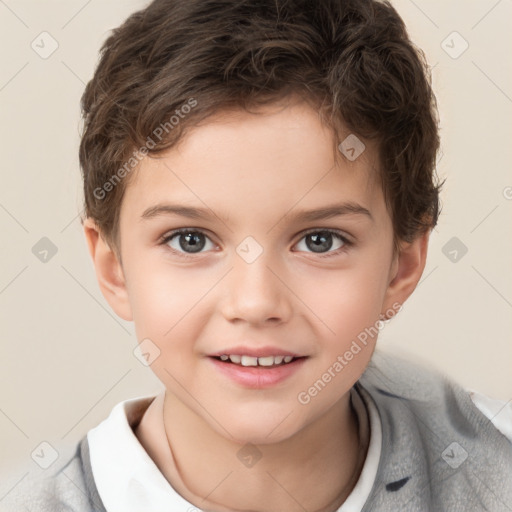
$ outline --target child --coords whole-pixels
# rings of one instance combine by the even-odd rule
[[[162,394],[123,401],[78,444],[76,454],[45,477],[20,486],[4,500],[16,510],[59,510],[125,512],[258,511],[512,511],[512,432],[504,414],[491,414],[483,396],[470,394],[442,375],[375,350],[378,333],[415,289],[425,266],[429,234],[439,218],[439,187],[434,170],[439,141],[435,102],[423,54],[410,42],[402,20],[388,2],[370,0],[156,0],[116,29],[103,45],[100,63],[81,100],[85,122],[80,152],[85,198],[84,230],[102,293],[119,317],[134,322],[141,358],[166,386]]]

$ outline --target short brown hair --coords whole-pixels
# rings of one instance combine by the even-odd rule
[[[98,66],[82,97],[81,103],[84,125],[79,154],[84,184],[85,215],[95,220],[105,240],[117,250],[119,213],[125,187],[141,155],[154,155],[176,144],[190,127],[223,109],[259,107],[297,93],[326,113],[325,122],[335,132],[341,124],[360,137],[377,140],[380,164],[379,177],[393,224],[395,240],[410,241],[436,224],[439,213],[439,190],[435,170],[439,142],[436,100],[432,90],[430,72],[423,52],[410,41],[403,21],[388,1],[368,0],[155,0],[144,9],[134,13],[108,37],[101,48]]]

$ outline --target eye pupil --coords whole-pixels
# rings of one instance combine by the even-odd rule
[[[310,234],[306,237],[306,246],[314,252],[321,252],[331,249],[332,245],[332,234],[328,232],[320,232],[316,233]],[[312,240],[313,243],[311,244],[307,241]]]

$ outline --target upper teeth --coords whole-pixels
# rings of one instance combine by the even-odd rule
[[[227,362],[228,358],[232,363],[240,364],[243,366],[271,366],[275,364],[288,363],[293,359],[293,356],[273,356],[255,357],[244,355],[221,355],[220,359]]]

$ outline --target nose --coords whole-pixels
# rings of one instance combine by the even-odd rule
[[[292,306],[291,302],[293,294],[290,289],[286,279],[275,260],[271,260],[269,251],[265,251],[254,261],[249,263],[237,254],[233,257],[233,268],[226,277],[227,281],[226,285],[228,292],[221,306],[224,317],[231,322],[246,322],[253,325],[263,325],[269,323],[281,324],[288,321],[292,312]]]

